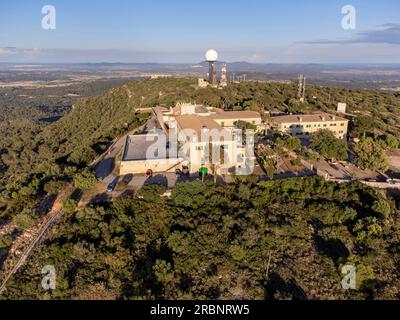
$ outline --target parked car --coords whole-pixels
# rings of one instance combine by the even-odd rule
[[[388,179],[385,181],[389,184],[394,185],[395,183],[396,182],[392,179]]]
[[[124,184],[128,184],[132,181],[133,177],[133,174],[128,174],[124,176],[122,180],[122,181]]]
[[[153,172],[150,168],[149,170],[147,170],[146,174],[147,178],[149,178],[153,177]]]
[[[331,166],[332,168],[338,171],[340,171],[339,166],[338,168],[337,164],[333,164],[332,162]]]
[[[113,181],[112,183],[110,183],[107,187],[107,192],[110,193],[114,191],[115,185]]]
[[[182,169],[182,174],[185,175],[189,175],[190,173],[189,167],[187,166],[183,166]]]

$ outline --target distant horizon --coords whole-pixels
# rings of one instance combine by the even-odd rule
[[[100,65],[104,64],[113,65],[180,65],[182,66],[199,65],[206,62],[205,60],[198,62],[189,62],[185,63],[181,62],[125,62],[114,61],[116,62],[109,61],[89,62],[91,61],[73,62],[28,62],[30,61],[22,62],[14,62],[16,61],[2,62],[0,60],[0,65]],[[348,62],[338,63],[332,62],[322,63],[306,62],[302,63],[268,62],[260,62],[238,61],[217,61],[218,64],[224,63],[231,64],[237,64],[244,63],[254,65],[305,65],[303,66],[310,65],[333,66],[396,66],[400,66],[400,62],[393,62],[371,63],[367,62],[363,63],[356,63]]]
[[[47,5],[41,0],[3,2],[0,14],[0,62],[29,63],[86,63],[90,62],[184,64],[196,63],[201,60],[208,49],[212,48],[220,52],[220,60],[267,64],[351,64],[355,63],[376,64],[400,64],[400,0],[352,0],[350,4],[342,0],[309,0],[299,3],[292,0],[251,0],[221,1],[204,0],[200,2],[176,0],[129,1],[125,0],[103,1],[53,0]]]

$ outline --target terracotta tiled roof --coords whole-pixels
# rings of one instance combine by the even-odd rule
[[[318,114],[296,115],[289,115],[272,117],[270,121],[277,123],[299,123],[304,122],[302,123],[313,122],[322,122],[343,121],[350,121],[346,119],[345,118],[325,113],[318,113]]]
[[[181,116],[175,116],[175,118],[179,126],[182,130],[189,129],[195,130],[199,136],[201,133],[202,128],[206,128],[210,130],[216,129],[217,130],[223,130],[223,128],[219,125],[210,117],[205,117],[193,115],[183,115]]]
[[[232,111],[230,112],[225,112],[218,114],[213,115],[210,117],[217,120],[230,119],[239,119],[237,120],[244,119],[248,119],[261,118],[261,117],[260,113],[253,111]]]

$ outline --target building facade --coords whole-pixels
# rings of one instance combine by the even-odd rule
[[[254,161],[254,148],[250,149],[248,145],[243,145],[241,132],[238,132],[237,125],[238,121],[250,123],[258,129],[263,128],[261,115],[257,112],[243,111],[226,112],[220,109],[190,104],[178,104],[177,106],[168,110],[156,109],[157,120],[162,130],[154,135],[131,136],[127,138],[123,156],[121,162],[121,174],[137,174],[144,173],[150,169],[154,172],[167,172],[184,167],[189,168],[190,173],[195,173],[205,167],[219,174],[237,173],[245,168],[249,162]],[[162,149],[165,145],[167,150],[155,155],[148,151],[155,144],[150,142],[157,139],[162,142],[157,145]]]
[[[349,124],[349,120],[345,118],[325,113],[317,113],[319,114],[297,115],[290,115],[271,117],[270,123],[270,127],[283,133],[304,139],[308,139],[315,133],[320,130],[326,129],[332,131],[338,139],[345,139],[347,136]]]
[[[167,152],[166,143],[167,139],[165,134],[145,134],[141,135],[130,135],[127,137],[123,152],[120,167],[120,175],[135,174],[145,174],[147,170],[151,170],[155,173],[162,172],[173,172],[182,165],[184,158],[180,158],[177,154],[170,154]]]

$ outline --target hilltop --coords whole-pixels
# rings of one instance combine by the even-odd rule
[[[5,223],[15,221],[16,231],[0,237],[0,256],[7,254],[14,239],[23,230],[33,226],[43,216],[37,209],[72,184],[76,190],[63,204],[66,214],[28,263],[10,282],[6,298],[46,298],[134,299],[149,298],[264,299],[325,299],[396,298],[399,294],[398,256],[399,200],[357,183],[340,184],[313,177],[270,182],[258,182],[251,177],[223,186],[198,182],[177,185],[169,198],[162,197],[166,189],[161,186],[145,186],[138,195],[126,194],[112,203],[91,204],[76,210],[76,198],[97,182],[87,165],[102,154],[116,137],[142,125],[147,116],[136,113],[138,107],[173,106],[178,102],[194,102],[228,110],[253,110],[262,112],[274,109],[296,113],[315,111],[335,112],[338,101],[347,101],[350,113],[358,114],[363,121],[355,121],[353,135],[372,134],[377,130],[399,136],[400,97],[394,93],[309,86],[305,105],[296,101],[297,88],[293,84],[249,82],[229,85],[225,90],[197,88],[195,78],[166,78],[129,82],[102,95],[77,100],[68,114],[58,121],[30,130],[18,130],[1,145],[1,185],[0,211]],[[41,276],[37,265],[55,264],[60,271],[60,281],[56,291],[50,293],[37,290],[36,282]],[[343,292],[340,286],[341,268],[346,262],[356,265],[361,275],[356,291]]]
[[[143,122],[143,118],[135,113],[137,107],[172,106],[181,101],[189,101],[229,110],[246,110],[267,111],[273,109],[295,113],[313,111],[335,112],[337,102],[347,101],[348,111],[368,120],[369,129],[374,128],[400,137],[400,96],[395,93],[386,93],[375,91],[310,86],[307,91],[307,103],[300,105],[296,102],[297,87],[293,84],[247,82],[239,84],[232,84],[224,90],[196,88],[196,79],[186,78],[166,78],[131,82],[111,90],[103,95],[78,100],[70,112],[60,120],[40,128],[32,127],[28,124],[5,139],[0,146],[1,153],[0,164],[3,169],[0,176],[3,186],[1,191],[3,207],[13,193],[19,193],[22,187],[33,201],[40,192],[44,181],[67,177],[80,168],[84,167],[102,153],[116,136],[138,126]]]

